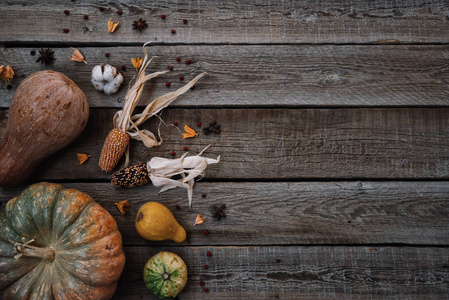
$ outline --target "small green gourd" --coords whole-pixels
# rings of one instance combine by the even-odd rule
[[[183,260],[176,254],[170,252],[162,251],[150,258],[145,265],[144,270],[144,280],[147,287],[154,295],[161,299],[173,298],[177,296],[178,293],[182,291],[186,284],[187,280],[187,267]]]

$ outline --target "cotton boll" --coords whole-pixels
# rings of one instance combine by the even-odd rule
[[[116,68],[110,65],[105,65],[104,68],[103,76],[105,81],[111,82],[116,77],[118,73]]]
[[[105,84],[103,89],[106,94],[108,95],[116,93],[118,90],[123,81],[123,77],[122,74],[118,73],[116,77],[111,81]]]
[[[112,94],[117,92],[119,88],[123,81],[123,75],[117,71],[115,67],[108,65],[103,66],[101,65],[96,65],[92,70],[92,77],[91,81],[95,89],[100,91],[104,91],[108,95]]]
[[[95,81],[93,78],[92,80],[92,84],[93,84],[95,89],[99,91],[103,91],[104,87],[104,83],[101,81]]]
[[[92,70],[92,82],[95,81],[103,81],[104,79],[102,67],[101,65],[96,65]]]

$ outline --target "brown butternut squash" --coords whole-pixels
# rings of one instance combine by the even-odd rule
[[[0,186],[15,186],[25,181],[42,160],[71,143],[82,131],[87,124],[89,113],[89,108],[87,100],[84,94],[75,83],[63,74],[53,71],[42,71],[33,74],[26,78],[17,88],[10,105],[6,134],[0,146]]]

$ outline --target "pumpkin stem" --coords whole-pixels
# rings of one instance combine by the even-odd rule
[[[55,258],[55,251],[53,248],[49,247],[39,247],[28,245],[33,242],[34,242],[34,239],[32,239],[27,242],[25,242],[25,238],[23,237],[22,239],[23,243],[13,242],[15,241],[9,241],[14,245],[14,249],[18,254],[13,257],[16,259],[18,259],[23,256],[33,257],[40,258],[49,263],[53,262]]]

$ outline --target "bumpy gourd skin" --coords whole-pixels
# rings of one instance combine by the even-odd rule
[[[18,197],[11,199],[7,204],[4,212],[0,213],[0,288],[3,292],[3,299],[39,299],[43,300],[52,299],[110,299],[115,291],[117,283],[125,263],[125,258],[122,248],[122,240],[115,221],[112,216],[88,195],[73,189],[65,189],[58,184],[40,183],[31,186]],[[22,243],[22,236],[27,240],[34,238],[33,246],[44,247],[52,247],[55,251],[55,260],[50,264],[42,259],[22,256],[18,259],[13,258],[16,254],[13,245],[10,241]]]
[[[161,299],[174,298],[185,287],[187,280],[187,267],[183,260],[176,254],[164,251],[155,255],[149,259],[144,268],[144,278],[147,288],[156,296]]]

